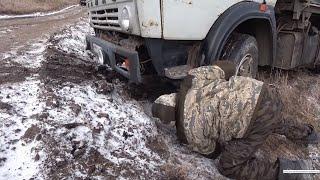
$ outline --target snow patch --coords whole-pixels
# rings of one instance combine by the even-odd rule
[[[20,46],[15,48],[9,52],[5,53],[2,54],[2,59],[10,58],[11,61],[18,63],[25,67],[30,68],[40,68],[41,64],[44,60],[44,52],[49,44],[46,39],[40,39],[35,43],[31,43],[31,42],[27,44],[26,49],[24,49]],[[19,52],[20,50],[21,48],[23,52]]]
[[[84,125],[71,130],[57,131],[53,133],[57,138],[61,138],[63,134],[67,134],[65,139],[66,143],[68,138],[73,137],[75,141],[83,141],[88,145],[96,149],[107,159],[117,165],[126,164],[130,164],[141,169],[146,166],[153,170],[163,163],[162,159],[155,153],[150,150],[146,145],[146,141],[148,137],[157,136],[157,131],[155,125],[143,111],[143,109],[134,101],[129,101],[125,100],[116,93],[109,95],[97,94],[95,89],[89,85],[84,86],[72,85],[72,87],[67,86],[56,92],[56,95],[64,100],[59,102],[62,108],[52,109],[48,111],[50,115],[48,119],[60,124],[69,123],[79,123]],[[81,107],[81,112],[77,115],[71,110],[74,105]],[[99,134],[92,133],[92,130],[102,128]],[[121,154],[125,154],[129,157],[123,158]]]
[[[88,53],[90,53],[91,52],[85,50],[86,46],[86,35],[94,34],[93,28],[90,25],[87,19],[86,20],[78,22],[78,23],[74,25],[69,27],[69,28],[64,30],[63,33],[57,35],[53,37],[53,40],[58,40],[57,47],[59,49],[65,52],[80,55],[84,57],[88,57]]]
[[[33,177],[39,170],[40,161],[36,162],[34,159],[36,153],[40,153],[43,157],[45,156],[38,147],[39,143],[35,141],[28,143],[24,142],[21,138],[30,126],[38,123],[33,116],[42,111],[44,104],[38,100],[39,87],[40,81],[31,78],[22,83],[10,84],[0,87],[0,103],[6,103],[12,108],[10,109],[0,111],[0,118],[2,122],[0,134],[0,158],[5,158],[4,162],[0,164],[0,179],[23,179],[21,178],[29,179]]]

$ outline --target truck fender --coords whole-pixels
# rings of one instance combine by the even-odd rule
[[[224,47],[228,39],[231,34],[240,24],[245,22],[249,20],[255,20],[267,22],[263,24],[268,28],[261,27],[261,23],[255,28],[256,30],[252,29],[252,32],[256,38],[258,42],[259,50],[259,65],[272,65],[275,60],[276,54],[276,39],[277,39],[275,14],[273,6],[268,6],[268,9],[264,12],[260,10],[261,3],[253,2],[241,2],[232,6],[223,13],[219,17],[212,27],[207,35],[203,45],[205,57],[205,64],[211,64],[220,58]],[[257,29],[260,25],[260,30]]]

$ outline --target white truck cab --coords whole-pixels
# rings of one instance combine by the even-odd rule
[[[87,6],[89,10],[90,24],[95,30],[96,36],[87,36],[87,48],[95,51],[100,51],[103,56],[103,63],[107,64],[120,73],[136,83],[142,82],[144,75],[156,74],[172,79],[182,79],[188,69],[199,66],[212,64],[218,60],[227,60],[237,63],[241,75],[255,76],[258,66],[274,66],[286,69],[318,63],[319,59],[320,35],[318,31],[320,27],[320,0],[256,0],[252,1],[234,0],[223,1],[213,0],[87,0]]]

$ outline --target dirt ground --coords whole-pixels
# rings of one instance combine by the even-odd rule
[[[5,52],[10,50],[13,48],[19,49],[27,42],[31,42],[36,39],[43,38],[48,38],[51,34],[60,30],[68,24],[71,24],[78,21],[81,17],[85,16],[85,12],[86,12],[85,8],[77,7],[70,11],[66,11],[53,16],[49,16],[32,18],[23,18],[17,19],[1,20],[0,27],[0,36],[1,40],[0,47],[0,52]]]
[[[52,16],[33,19],[20,19],[0,21],[0,38],[4,39],[0,47],[0,117],[1,121],[0,130],[0,179],[219,179],[227,179],[218,173],[216,166],[217,160],[209,159],[192,152],[177,140],[174,124],[164,125],[157,119],[151,117],[150,112],[151,103],[158,95],[174,91],[175,87],[164,81],[157,81],[146,86],[130,86],[126,80],[106,67],[101,67],[96,64],[96,58],[84,49],[84,35],[93,33],[87,21],[85,11],[79,7],[69,12]],[[289,72],[270,72],[270,70],[261,70],[259,78],[278,87],[281,92],[283,100],[287,103],[285,114],[299,121],[311,122],[319,131],[320,103],[319,88],[320,74],[306,70]],[[279,156],[292,159],[303,158],[312,158],[317,168],[319,163],[319,146],[304,146],[290,142],[285,137],[272,135],[256,155],[267,160],[274,160]]]
[[[79,1],[77,0],[13,0],[0,0],[0,14],[25,14],[37,12],[45,12],[57,10],[71,5],[79,3]]]

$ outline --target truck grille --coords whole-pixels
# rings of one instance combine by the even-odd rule
[[[119,23],[118,8],[116,7],[114,8],[110,8],[102,10],[92,11],[90,11],[91,21],[92,24],[94,28],[110,30],[121,31],[121,28]]]

